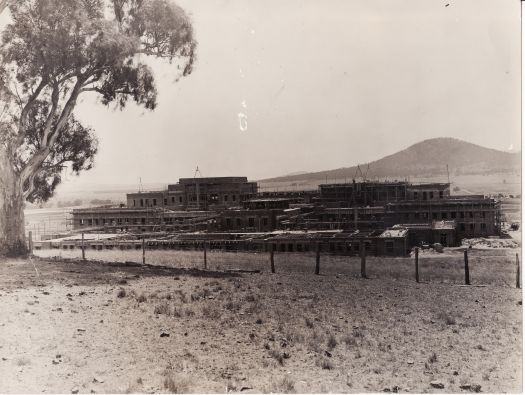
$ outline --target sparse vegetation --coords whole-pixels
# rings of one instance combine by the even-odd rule
[[[132,366],[133,372],[124,379],[117,376],[110,382],[109,373],[99,373],[107,384],[93,384],[93,389],[114,388],[121,392],[224,392],[229,381],[231,390],[242,393],[263,391],[294,392],[378,392],[388,389],[392,392],[407,376],[411,378],[410,392],[428,392],[431,373],[440,379],[450,392],[461,391],[460,384],[483,384],[483,392],[515,392],[518,387],[518,350],[506,344],[508,336],[521,336],[520,320],[513,316],[507,317],[507,311],[519,312],[522,307],[515,303],[522,297],[514,288],[500,287],[492,294],[489,287],[456,287],[445,284],[417,284],[413,281],[382,279],[380,274],[365,282],[353,278],[309,275],[276,277],[262,274],[227,277],[214,284],[213,267],[204,275],[183,274],[178,282],[162,268],[159,276],[143,273],[144,268],[126,267],[129,284],[125,287],[128,298],[119,303],[112,299],[120,287],[110,288],[115,282],[114,267],[107,280],[99,270],[94,281],[90,263],[78,264],[69,262],[63,266],[75,279],[71,280],[62,273],[51,276],[47,270],[57,263],[37,267],[43,276],[71,288],[61,294],[49,286],[47,295],[37,292],[41,304],[31,307],[36,316],[21,313],[28,301],[38,300],[14,283],[3,284],[0,298],[6,306],[18,299],[16,314],[23,314],[18,322],[35,328],[35,322],[47,319],[36,310],[46,306],[44,299],[56,298],[48,315],[60,318],[65,332],[72,335],[75,341],[103,343],[101,363],[107,364],[106,354],[118,359],[116,370],[126,366],[122,361],[137,351],[138,339],[145,338],[148,346],[141,349]],[[51,343],[66,359],[51,365],[56,353],[49,355],[49,369],[71,371],[70,365],[80,372],[86,366],[86,353],[72,354],[65,344]],[[17,360],[4,353],[8,361],[0,361],[7,370],[16,374]],[[137,336],[121,336],[112,341],[106,331],[120,331]],[[190,382],[187,374],[204,374],[207,380]],[[84,309],[92,299],[102,310],[96,316],[93,309]],[[12,332],[16,326],[6,315],[5,330]],[[16,350],[36,364],[34,354],[24,354],[25,350]],[[447,326],[447,315],[457,321],[456,326]],[[249,313],[248,306],[258,306],[255,313]],[[201,296],[192,302],[189,296],[197,293]],[[379,272],[371,263],[370,271],[375,275]],[[18,277],[25,282],[29,275],[24,273]],[[15,266],[7,266],[1,270],[7,273]],[[139,282],[133,279],[136,273],[142,274]],[[233,285],[235,281],[243,290],[238,292]],[[34,269],[29,265],[27,272],[34,276]],[[30,339],[38,345],[38,336]],[[379,300],[369,295],[383,295]],[[182,302],[183,295],[187,295],[187,303]],[[418,351],[414,352],[413,344],[418,344]],[[222,291],[213,291],[222,284]],[[77,297],[82,290],[86,297]],[[46,393],[54,388],[48,384]],[[496,366],[494,374],[488,369]],[[138,304],[143,294],[146,299]],[[325,271],[332,270],[327,263]]]
[[[180,302],[184,304],[188,303],[188,299],[186,294],[181,290],[175,290],[174,293],[175,294],[179,296],[179,298]]]
[[[257,299],[253,294],[249,294],[245,296],[244,299],[245,302],[249,302],[252,303],[256,301]]]
[[[30,364],[31,362],[29,358],[25,357],[18,357],[16,360],[16,365],[19,366],[25,366]]]
[[[305,318],[305,323],[308,328],[313,328],[314,326],[314,321],[309,318],[310,317],[305,317],[304,320]]]
[[[167,389],[169,393],[178,394],[183,393],[187,393],[189,390],[189,385],[188,380],[183,378],[172,375],[168,375],[164,380],[163,384],[165,389]]]
[[[208,304],[204,306],[203,306],[201,310],[202,314],[203,317],[215,320],[220,318],[221,316],[221,312],[217,305],[215,304]]]
[[[331,370],[334,368],[333,364],[330,359],[329,359],[325,357],[320,357],[317,361],[317,365],[326,370]]]
[[[445,325],[455,325],[457,324],[456,320],[452,315],[448,313],[443,311],[438,315],[438,319],[443,321],[447,324]]]
[[[275,349],[271,349],[269,352],[269,355],[273,358],[281,365],[285,364],[284,363],[284,355],[279,350]]]
[[[238,312],[241,308],[241,304],[238,302],[230,299],[229,301],[224,304],[224,308],[232,312]]]
[[[342,337],[341,341],[349,348],[357,345],[357,341],[356,338],[353,333],[346,332]]]
[[[332,334],[330,334],[327,341],[327,346],[329,350],[330,350],[334,349],[337,345],[338,343],[336,337]]]
[[[278,393],[294,393],[295,391],[295,382],[288,376],[286,376],[276,381],[272,387],[271,392]]]
[[[434,351],[428,359],[429,364],[430,363],[434,363],[437,362],[438,359],[436,354]]]
[[[163,302],[161,303],[156,305],[154,309],[154,314],[160,314],[169,315],[170,313],[170,307],[168,303],[167,302]]]

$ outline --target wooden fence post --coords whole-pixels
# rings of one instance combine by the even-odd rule
[[[361,277],[363,278],[367,278],[366,271],[366,257],[365,244],[362,240],[362,242],[360,242],[360,246],[361,266]]]
[[[275,273],[274,256],[274,245],[272,244],[270,244],[270,259],[271,269],[271,273]]]
[[[416,282],[419,283],[419,272],[418,263],[419,249],[417,246],[415,249],[415,274]]]
[[[82,260],[85,260],[85,251],[84,236],[84,232],[82,232],[81,237],[82,235],[81,244],[82,256]]]
[[[145,265],[146,263],[146,250],[145,239],[143,236],[142,241],[142,264]]]
[[[32,235],[32,231],[29,231],[28,239],[28,243],[29,253],[32,254],[33,252],[33,244]]]
[[[203,243],[204,257],[204,269],[207,269],[207,249],[206,242],[205,239]]]
[[[319,275],[320,271],[320,245],[319,241],[316,245],[316,259],[315,274],[318,275]]]
[[[464,259],[465,277],[465,283],[466,285],[470,285],[469,267],[468,260],[468,250],[465,250],[464,253]]]
[[[516,288],[520,289],[520,266],[519,255],[520,254],[516,253]]]

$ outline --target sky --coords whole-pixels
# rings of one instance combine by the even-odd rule
[[[454,137],[495,149],[505,150],[521,148],[520,119],[520,1],[356,0],[178,0],[178,4],[191,15],[198,43],[195,70],[191,75],[176,81],[176,66],[158,61],[150,62],[155,71],[159,93],[157,110],[151,112],[131,104],[121,111],[103,106],[95,96],[85,96],[75,111],[84,124],[93,127],[101,143],[94,169],[77,176],[67,175],[59,190],[69,190],[88,185],[139,185],[139,177],[145,183],[174,183],[181,177],[193,177],[197,165],[203,177],[243,175],[255,180],[302,171],[319,171],[369,162],[396,152],[422,140],[437,137]]]

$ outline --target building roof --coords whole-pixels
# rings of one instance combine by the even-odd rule
[[[378,236],[381,238],[395,238],[404,237],[408,234],[408,229],[399,227],[400,228],[391,228],[384,231]]]
[[[445,188],[450,187],[450,183],[430,182],[428,183],[412,183],[408,185],[409,188],[413,187],[414,188],[420,189],[427,187],[438,187]]]
[[[140,196],[144,195],[144,197],[146,197],[145,195],[161,195],[167,191],[164,189],[160,189],[158,190],[138,191],[134,192],[126,193],[126,196]]]
[[[470,196],[456,196],[452,195],[441,199],[425,200],[409,200],[389,201],[386,205],[391,207],[396,206],[430,206],[430,205],[435,206],[451,204],[467,204],[490,203],[497,203],[494,199],[478,195]]]
[[[354,209],[357,209],[358,213],[362,214],[363,213],[384,213],[386,207],[382,206],[356,206],[354,207],[326,207],[324,210],[325,213],[347,213],[352,214],[354,211]]]
[[[174,217],[183,216],[188,217],[207,216],[215,213],[208,211],[183,211],[179,210],[177,211],[166,208],[155,207],[139,208],[130,208],[124,207],[120,208],[94,207],[92,208],[87,208],[73,209],[71,213],[75,215],[106,214],[111,215],[141,213],[146,215],[150,214],[163,215],[170,217],[176,216]]]
[[[431,224],[429,223],[409,223],[407,224],[397,224],[392,227],[392,229],[404,228],[409,229],[431,229]]]
[[[255,199],[250,199],[245,201],[246,203],[253,202],[288,202],[291,200],[288,198],[253,198]]]
[[[452,229],[452,230],[456,229],[456,222],[453,220],[445,221],[447,220],[443,220],[439,221],[433,221],[432,228],[435,229],[444,229],[442,230],[448,229]]]
[[[159,213],[163,210],[160,208],[155,208],[151,207],[143,208],[138,208],[116,207],[93,207],[89,208],[85,208],[73,209],[71,214],[100,214],[105,213],[110,214],[133,213]]]
[[[214,177],[182,178],[179,179],[179,184],[193,184],[197,183],[201,184],[212,183],[221,183],[219,184],[228,183],[244,183],[248,182],[247,177],[238,177],[232,176],[234,177]]]

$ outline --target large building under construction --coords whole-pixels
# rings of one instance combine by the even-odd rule
[[[319,186],[320,198],[326,204],[339,207],[372,206],[383,205],[387,203],[401,201],[437,201],[445,199],[450,196],[450,184],[446,183],[435,183],[413,184],[404,181],[398,182],[358,182],[338,184],[325,184]]]
[[[206,178],[183,178],[161,191],[142,191],[128,194],[126,207],[78,209],[73,211],[74,228],[88,230],[105,229],[140,233],[145,232],[189,232],[196,231],[219,232],[269,232],[277,230],[290,231],[337,231],[366,234],[378,234],[389,229],[405,229],[408,247],[420,243],[440,243],[446,246],[458,245],[462,238],[498,235],[500,231],[499,201],[480,195],[450,195],[450,183],[426,183],[416,184],[405,181],[382,182],[370,181],[320,185],[317,191],[270,192],[258,193],[257,183],[248,181],[246,177],[210,177]]]
[[[132,208],[154,207],[167,208],[175,210],[186,210],[190,211],[197,210],[218,210],[241,205],[245,201],[257,196],[257,182],[248,182],[247,177],[210,177],[208,178],[181,178],[178,183],[168,185],[167,189],[160,191],[154,191],[131,193],[127,195],[127,207]]]

